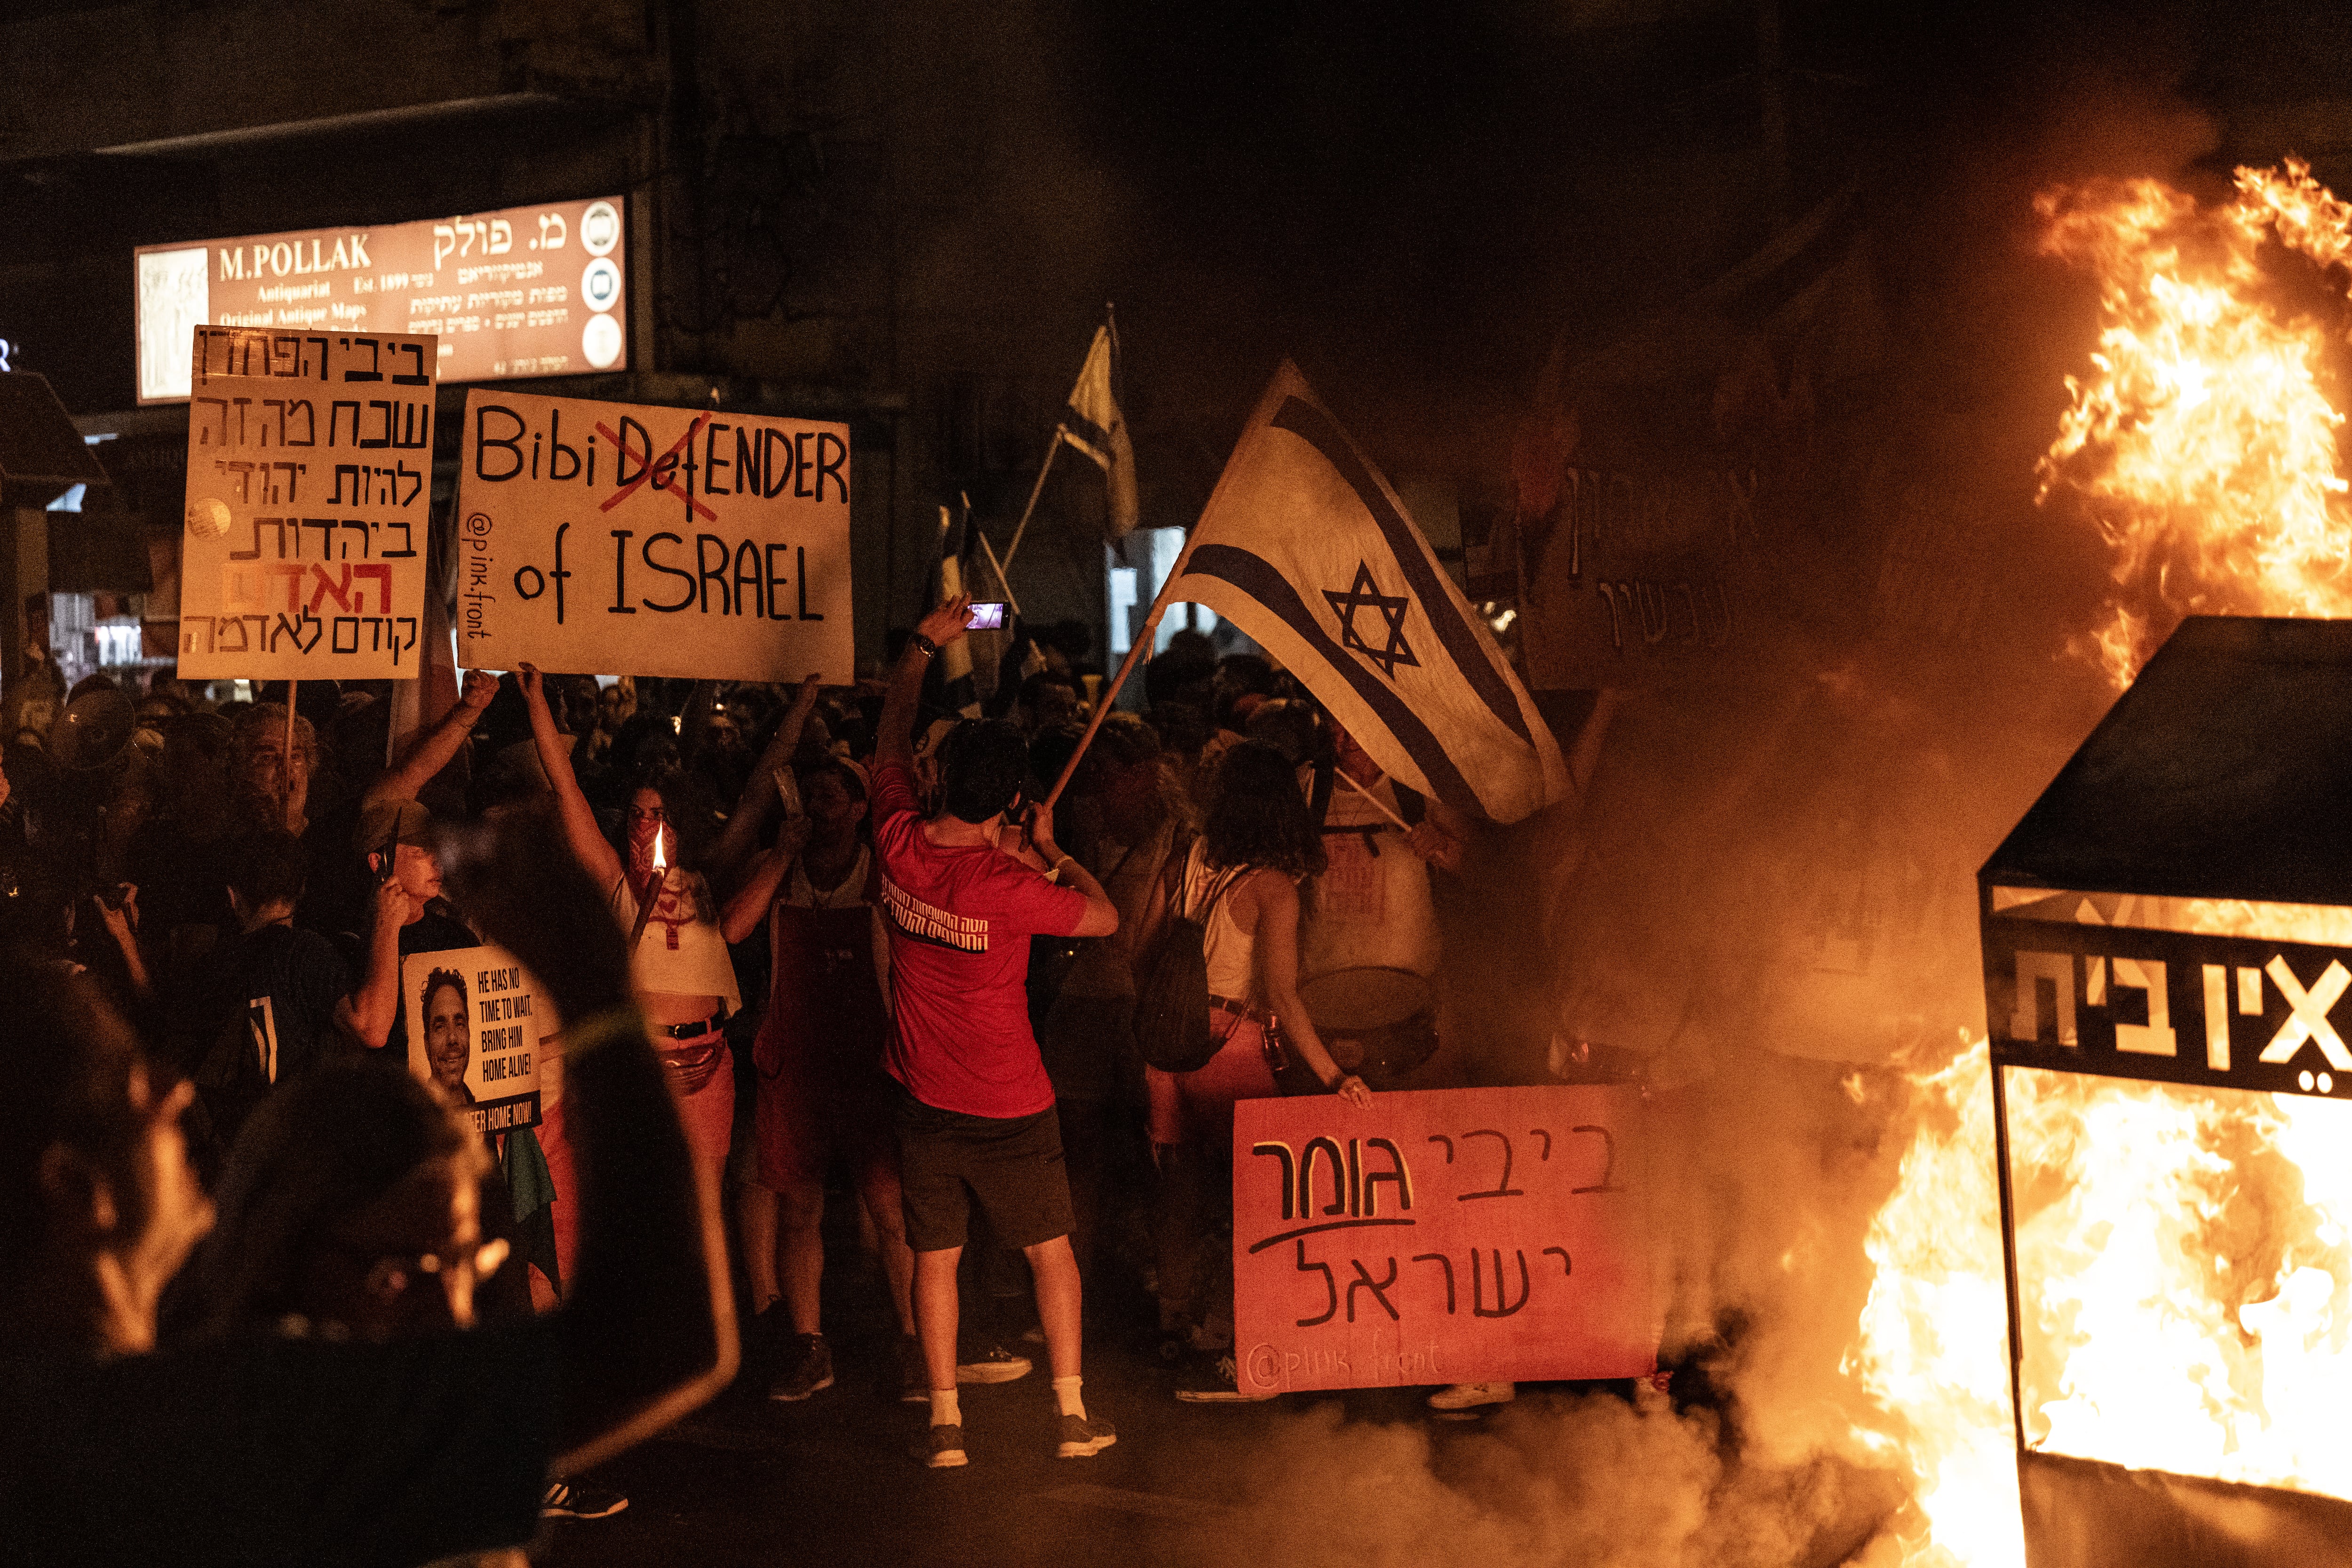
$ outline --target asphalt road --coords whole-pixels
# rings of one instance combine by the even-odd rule
[[[1247,1482],[1246,1459],[1286,1413],[1304,1408],[1309,1396],[1244,1405],[1186,1405],[1172,1397],[1180,1376],[1158,1365],[1144,1303],[1088,1300],[1086,1393],[1089,1412],[1115,1423],[1120,1441],[1091,1459],[1057,1459],[1053,1400],[1041,1345],[1014,1344],[1039,1363],[1027,1377],[1004,1384],[964,1387],[961,1397],[971,1463],[965,1468],[929,1470],[907,1452],[926,1417],[924,1406],[899,1403],[880,1303],[867,1280],[827,1294],[837,1383],[803,1404],[773,1403],[747,1383],[660,1437],[603,1468],[589,1479],[629,1496],[630,1507],[607,1520],[552,1521],[530,1554],[544,1568],[695,1564],[697,1568],[810,1562],[847,1568],[938,1562],[1012,1565],[1084,1563],[1180,1563],[1217,1558],[1220,1524]],[[1346,1395],[1350,1419],[1418,1419],[1423,1390],[1381,1390]]]

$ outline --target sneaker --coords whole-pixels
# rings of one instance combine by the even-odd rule
[[[1441,1412],[1461,1411],[1476,1407],[1509,1403],[1516,1398],[1516,1384],[1510,1382],[1494,1383],[1465,1383],[1450,1385],[1430,1395],[1426,1403],[1430,1409]]]
[[[627,1509],[630,1501],[625,1495],[556,1478],[549,1482],[542,1496],[541,1513],[544,1518],[598,1519],[609,1517]]]
[[[1060,1418],[1060,1437],[1056,1456],[1065,1458],[1092,1457],[1117,1442],[1115,1431],[1107,1420],[1064,1414]]]
[[[1222,1403],[1257,1402],[1271,1398],[1274,1394],[1244,1391],[1238,1384],[1236,1360],[1231,1350],[1202,1356],[1191,1377],[1175,1392],[1178,1401],[1189,1403]]]
[[[930,1426],[910,1449],[912,1456],[929,1468],[950,1468],[965,1466],[969,1460],[964,1448],[962,1430],[960,1424]]]
[[[955,1370],[958,1384],[999,1384],[1016,1380],[1028,1374],[1033,1369],[1033,1363],[1029,1358],[1013,1353],[993,1343],[975,1357],[960,1363]]]
[[[898,1359],[901,1402],[908,1404],[929,1404],[929,1377],[919,1338],[914,1335],[902,1335],[898,1342]]]
[[[832,1385],[835,1380],[829,1348],[821,1334],[794,1335],[794,1349],[788,1353],[783,1369],[770,1385],[767,1394],[772,1400],[793,1402],[806,1400],[818,1391]]]

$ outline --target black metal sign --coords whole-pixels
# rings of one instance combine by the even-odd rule
[[[2352,1095],[2352,949],[2267,940],[1989,917],[1981,923],[1988,1018],[1994,1059],[2000,1064],[2247,1090]]]

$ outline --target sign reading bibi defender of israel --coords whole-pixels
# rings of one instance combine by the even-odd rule
[[[402,1004],[407,1021],[410,1069],[434,1083],[484,1137],[539,1123],[539,1064],[543,1049],[555,1049],[562,1022],[534,979],[511,953],[493,945],[409,954],[402,962]]]
[[[772,418],[719,410],[631,405],[475,390],[467,396],[458,495],[457,639],[462,667],[506,669],[528,662],[551,670],[794,681],[814,671],[843,683],[854,676],[849,545],[850,453],[847,426]]]
[[[201,326],[194,329],[178,664],[183,678],[276,679],[408,678],[414,676],[424,606],[437,350],[433,336],[362,335]]]
[[[1653,1372],[1663,1327],[1646,1251],[1636,1145],[1639,1091],[1622,1087],[1554,1087],[1383,1092],[1361,1110],[1335,1096],[1244,1100],[1235,1105],[1234,1252],[1237,1382],[1244,1394],[1488,1381],[1623,1378]]]

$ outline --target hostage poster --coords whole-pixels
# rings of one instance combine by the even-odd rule
[[[723,411],[612,404],[475,389],[468,395],[460,467],[456,628],[462,667],[508,669],[527,662],[552,671],[790,681],[814,671],[837,683],[854,679],[849,533],[852,478],[848,426]]]
[[[435,1084],[486,1138],[539,1122],[539,1063],[542,1050],[555,1047],[562,1022],[534,978],[505,949],[488,945],[407,955],[402,962],[402,1005],[408,1021],[410,1069]]]

